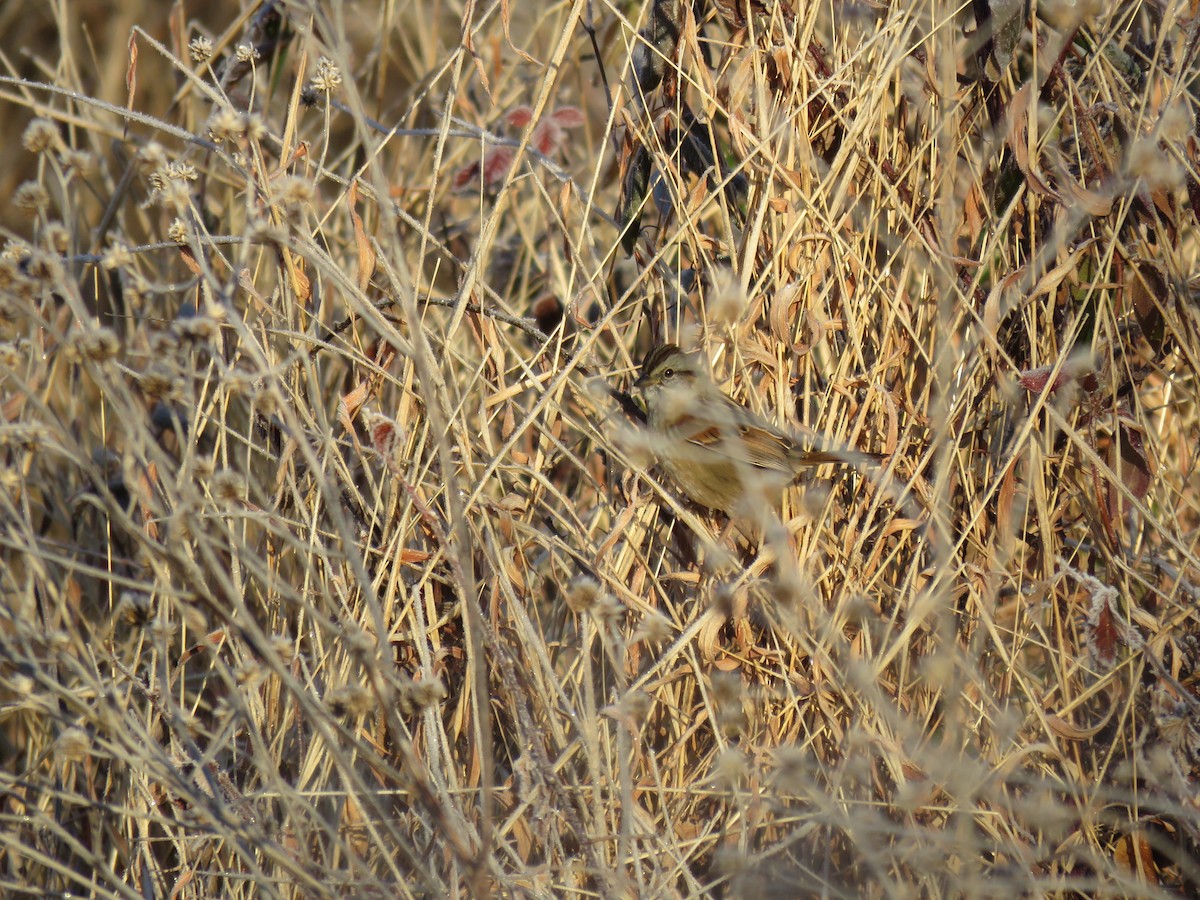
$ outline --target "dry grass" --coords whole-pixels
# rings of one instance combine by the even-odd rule
[[[987,51],[967,4],[797,4],[796,15],[716,2],[665,20],[636,4],[349,4],[209,4],[202,23],[155,3],[4,6],[5,246],[0,263],[0,883],[4,891],[121,897],[560,895],[898,896],[1167,895],[1200,891],[1200,720],[1198,412],[1196,22],[1187,3],[1040,4],[1010,50]],[[643,353],[662,339],[702,348],[725,388],[761,412],[888,457],[880,470],[826,469],[791,493],[761,542],[680,501],[640,451],[637,419],[617,403]],[[211,37],[214,68],[189,56],[189,41]],[[261,49],[253,66],[229,63],[247,40]]]

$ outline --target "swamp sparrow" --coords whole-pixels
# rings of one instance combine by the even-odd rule
[[[764,503],[777,503],[784,488],[806,468],[827,463],[864,463],[881,461],[881,455],[850,451],[805,449],[789,436],[719,390],[694,355],[688,354],[672,343],[650,350],[634,385],[643,392],[652,446],[662,466],[688,497],[702,506],[728,513],[748,514]]]

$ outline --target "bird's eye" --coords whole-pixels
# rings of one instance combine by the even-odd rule
[[[675,370],[672,368],[666,368],[662,374],[662,379],[669,379],[673,378],[675,374]]]

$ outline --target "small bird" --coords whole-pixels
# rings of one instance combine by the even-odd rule
[[[763,503],[777,503],[784,488],[806,468],[827,463],[878,463],[882,456],[854,451],[810,450],[719,390],[695,356],[686,353],[674,344],[665,344],[648,352],[635,385],[645,398],[650,436],[661,465],[689,498],[701,506],[731,514],[749,514]]]

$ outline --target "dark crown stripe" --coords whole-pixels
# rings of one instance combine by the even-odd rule
[[[648,374],[653,371],[665,359],[671,355],[680,352],[679,347],[674,344],[665,344],[654,349],[647,355],[643,361],[641,369],[643,374]]]

